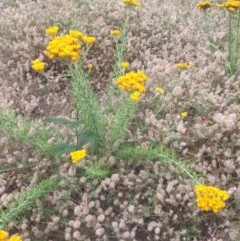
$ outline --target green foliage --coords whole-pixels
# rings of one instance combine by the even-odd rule
[[[85,165],[83,166],[84,172],[84,176],[89,180],[87,181],[92,181],[96,180],[101,181],[108,177],[110,173],[110,172],[107,167],[100,164],[100,163],[97,162],[90,165]]]
[[[122,101],[119,108],[109,129],[109,135],[111,143],[112,144],[108,144],[112,147],[112,146],[117,140],[121,140],[124,138],[126,131],[130,124],[131,119],[134,117],[134,113],[135,113],[138,107],[138,103],[131,101],[127,95]]]
[[[229,73],[232,75],[236,73],[238,71],[237,62],[239,58],[239,54],[240,34],[240,14],[236,15],[230,12],[229,11],[228,22],[228,49],[229,69]]]
[[[178,157],[176,153],[171,149],[168,148],[161,143],[153,143],[148,149],[144,149],[139,146],[126,144],[119,147],[119,148],[116,155],[117,159],[124,159],[122,160],[131,159],[143,161],[150,160],[160,160],[167,164],[171,164],[177,168],[179,172],[180,172],[188,177],[197,183],[198,183],[197,179],[198,175],[190,166],[190,164]]]
[[[51,192],[57,189],[60,179],[58,178],[57,178],[49,180],[49,179],[44,180],[32,187],[28,190],[26,192],[22,193],[18,196],[16,200],[14,200],[7,205],[6,210],[5,208],[0,209],[0,228],[2,229],[6,228],[8,223],[14,221],[18,220],[28,209],[34,205],[36,200],[45,196]]]
[[[26,147],[33,147],[38,153],[49,155],[54,155],[51,151],[52,145],[47,142],[53,137],[55,137],[56,142],[60,142],[61,139],[59,129],[48,129],[41,124],[33,121],[26,117],[17,117],[14,111],[9,109],[4,110],[0,110],[0,130],[4,131],[7,135],[13,139],[21,141]]]
[[[81,63],[77,63],[72,65],[70,70],[72,78],[71,77],[72,90],[74,95],[76,108],[80,111],[80,118],[84,123],[84,127],[85,131],[91,131],[95,137],[93,145],[93,152],[101,152],[105,147],[104,147],[106,131],[105,124],[99,103],[96,94],[93,90],[88,76],[84,71]]]

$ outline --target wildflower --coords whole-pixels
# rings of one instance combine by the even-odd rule
[[[7,239],[9,235],[9,233],[3,230],[0,230],[0,241],[4,241],[7,240]]]
[[[85,44],[93,44],[96,40],[96,38],[91,36],[84,36],[83,35],[82,40]]]
[[[186,118],[188,116],[188,112],[184,111],[180,113],[180,114],[182,118]]]
[[[130,96],[130,99],[134,101],[139,101],[140,99],[141,93],[138,91],[133,92]]]
[[[127,62],[121,62],[121,67],[125,69],[129,67],[129,63]]]
[[[14,235],[10,237],[7,241],[22,241],[21,237],[19,236]]]
[[[121,31],[116,29],[115,30],[111,30],[111,35],[113,36],[117,36],[121,35]]]
[[[181,63],[177,63],[176,66],[179,70],[180,69],[186,70],[192,67],[193,65],[194,67],[194,63],[192,62],[179,62]]]
[[[145,85],[144,87],[146,80],[147,82],[148,78],[143,71],[138,71],[140,72],[130,72],[126,74],[119,77],[116,81],[116,83],[120,89],[125,90],[129,92],[140,91],[138,92],[142,93],[146,91]]]
[[[53,26],[48,28],[45,30],[45,33],[50,36],[54,36],[58,33],[59,27],[57,26]]]
[[[163,94],[164,94],[164,89],[160,87],[156,87],[156,89],[155,89],[158,93]]]
[[[37,58],[38,59],[36,59],[32,61],[32,67],[35,71],[40,72],[44,70],[45,64],[45,63],[41,61],[41,60]]]
[[[75,61],[79,58],[80,54],[81,46],[78,39],[72,36],[67,34],[68,35],[58,36],[54,38],[50,41],[49,42],[45,52],[44,51],[45,55],[51,59],[60,58],[70,59],[71,61]]]
[[[82,149],[80,150],[74,151],[70,153],[70,154],[72,161],[73,164],[76,164],[80,161],[86,157],[86,149]]]
[[[206,211],[212,211],[215,213],[219,212],[221,210],[225,207],[225,203],[224,202],[229,199],[230,196],[229,195],[225,190],[221,190],[215,187],[211,186],[198,185],[195,187],[196,201],[197,205],[201,210]]]
[[[141,3],[136,0],[123,0],[123,3],[131,6],[141,6]]]
[[[69,30],[69,35],[75,38],[80,39],[83,37],[83,33],[79,31],[75,30]]]
[[[230,0],[221,4],[216,5],[219,7],[226,8],[228,10],[234,12],[232,11],[236,11],[235,10],[240,8],[240,1],[232,0]]]
[[[213,5],[214,4],[208,1],[201,1],[203,2],[199,2],[197,5],[198,10],[199,9],[203,9],[204,10],[208,8],[211,8]]]
[[[87,67],[90,71],[93,67],[94,66],[90,63],[88,63]]]

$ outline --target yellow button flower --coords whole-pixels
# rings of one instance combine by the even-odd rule
[[[0,240],[3,240],[4,241],[5,239],[6,241],[9,235],[9,233],[3,230],[0,230]]]
[[[90,70],[92,70],[93,66],[91,63],[88,63],[87,68]]]
[[[75,30],[69,30],[69,35],[75,38],[80,39],[83,37],[83,33],[79,31]]]
[[[85,158],[87,154],[86,151],[86,149],[82,149],[80,150],[74,151],[70,153],[70,158],[71,156],[72,162],[73,164],[77,164],[77,163]]]
[[[91,36],[84,36],[83,35],[82,40],[85,44],[93,44],[96,40],[96,38]]]
[[[192,62],[179,62],[181,63],[177,63],[176,66],[178,69],[186,70],[192,67],[193,65],[194,67],[194,63]]]
[[[41,60],[37,58],[38,59],[33,60],[32,63],[32,69],[33,69],[38,72],[40,72],[44,70],[45,64],[45,63],[41,61]]]
[[[121,62],[121,67],[125,69],[129,67],[129,63],[127,62]]]
[[[133,92],[130,96],[130,99],[134,101],[139,101],[140,99],[141,93],[138,91]]]
[[[7,240],[10,241],[22,241],[21,237],[19,236],[14,235],[12,236]]]
[[[208,8],[211,8],[213,5],[214,4],[208,1],[201,1],[203,2],[199,2],[197,5],[198,10],[199,9],[203,9],[204,10]]]
[[[123,0],[123,3],[128,5],[131,6],[141,6],[141,3],[136,0]]]
[[[222,190],[212,186],[198,185],[195,188],[196,201],[197,205],[201,210],[206,211],[212,211],[215,213],[219,212],[221,210],[225,207],[225,201],[229,199],[230,195],[224,190]]]
[[[48,28],[45,30],[45,33],[50,36],[54,36],[58,33],[59,27],[57,26],[53,26]]]
[[[182,118],[186,118],[188,116],[188,112],[184,111],[180,113],[180,114]]]
[[[155,89],[158,93],[163,94],[164,94],[164,89],[160,87],[156,87],[156,89]]]
[[[121,35],[121,31],[116,29],[115,30],[111,30],[111,35],[113,36],[117,36]]]

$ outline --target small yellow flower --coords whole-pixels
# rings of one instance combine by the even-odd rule
[[[111,35],[113,36],[117,36],[121,35],[121,31],[117,29],[113,30],[111,30]]]
[[[83,33],[79,31],[75,30],[69,30],[69,35],[75,38],[80,39],[83,37]]]
[[[92,70],[93,66],[91,63],[88,63],[87,68],[90,70]]]
[[[212,211],[215,213],[219,212],[221,210],[225,207],[225,201],[227,201],[229,199],[230,195],[224,190],[222,190],[212,186],[198,185],[195,188],[196,201],[197,205],[201,210],[206,211]]]
[[[208,8],[211,8],[213,5],[214,4],[208,1],[201,1],[203,2],[199,2],[197,5],[198,10],[199,9],[203,9],[204,10]]]
[[[0,230],[0,240],[3,241],[7,240],[7,239],[9,235],[9,233],[3,230]]]
[[[239,9],[240,7],[240,1],[234,0],[231,0],[224,2],[221,4],[216,5],[221,8],[225,8],[230,11],[233,12],[237,9]]]
[[[123,3],[128,5],[131,6],[141,6],[141,3],[136,0],[123,0]]]
[[[32,61],[32,67],[35,71],[40,72],[44,70],[45,65],[44,61],[43,63],[40,59],[36,59]]]
[[[74,151],[70,153],[70,157],[71,157],[73,165],[74,164],[76,164],[80,161],[86,157],[87,153],[86,154],[86,149],[82,149],[80,150]]]
[[[192,62],[179,62],[181,63],[177,63],[176,66],[178,69],[186,70],[192,67],[193,65],[194,67],[194,63]]]
[[[96,40],[96,38],[91,36],[84,36],[83,35],[82,40],[85,44],[93,44]]]
[[[127,62],[121,62],[121,67],[125,69],[129,67],[129,63]]]
[[[184,111],[180,113],[180,114],[182,118],[186,118],[188,116],[188,112]]]
[[[12,236],[7,240],[10,241],[22,241],[21,237],[19,236],[14,235]]]
[[[134,101],[139,101],[140,99],[141,93],[138,91],[133,92],[130,96],[130,99]]]
[[[158,93],[163,94],[164,94],[164,89],[160,87],[158,87],[155,89]]]
[[[58,33],[59,27],[57,26],[53,26],[48,28],[45,30],[45,33],[50,36],[54,36]]]

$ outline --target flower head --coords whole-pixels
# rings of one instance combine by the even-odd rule
[[[9,235],[9,233],[3,230],[0,230],[0,241],[4,241],[7,240],[7,239]]]
[[[236,11],[235,10],[240,8],[240,1],[234,0],[228,0],[228,1],[221,3],[223,4],[218,4],[217,6],[222,8],[226,8],[228,10],[234,12],[232,11]]]
[[[92,70],[93,66],[91,63],[88,63],[87,68],[90,70]]]
[[[133,92],[130,96],[130,99],[134,101],[139,101],[140,99],[141,93],[138,91]]]
[[[129,63],[127,62],[121,62],[121,67],[125,69],[129,67]]]
[[[21,237],[16,235],[11,236],[8,240],[9,241],[22,241]]]
[[[141,6],[141,3],[136,0],[123,0],[123,3],[128,5],[131,6]]]
[[[83,36],[82,39],[83,42],[88,45],[93,44],[96,40],[96,38],[91,36]]]
[[[45,55],[51,59],[59,58],[64,59],[69,59],[72,61],[77,61],[80,55],[81,46],[78,39],[68,34],[67,35],[59,36],[57,36],[50,41],[49,42],[45,52],[44,51]]]
[[[180,114],[182,118],[186,118],[188,116],[188,112],[184,111],[180,113]]]
[[[111,30],[111,35],[113,36],[117,36],[121,35],[121,31],[117,29],[113,30]]]
[[[69,30],[69,35],[75,38],[80,39],[83,37],[83,33],[77,30]]]
[[[214,4],[208,1],[201,1],[203,2],[199,2],[197,5],[198,10],[199,9],[203,9],[204,10],[212,7],[213,5]]]
[[[38,72],[40,72],[44,70],[45,64],[45,63],[41,61],[41,60],[37,58],[38,59],[33,60],[32,63],[32,69],[33,69]]]
[[[156,89],[155,89],[158,93],[163,94],[164,94],[164,89],[160,87],[156,87]]]
[[[133,100],[138,101],[140,98],[140,94],[146,92],[145,84],[148,79],[148,77],[143,71],[139,71],[137,72],[129,72],[124,75],[120,76],[116,81],[116,83],[120,89],[124,90],[131,93],[130,98]]]
[[[212,211],[215,213],[219,212],[221,210],[225,207],[225,203],[224,202],[229,199],[230,196],[229,195],[225,190],[221,190],[215,187],[211,186],[197,185],[195,188],[196,199],[197,205],[201,210],[206,211]]]
[[[50,36],[54,36],[57,35],[59,28],[58,26],[53,26],[48,28],[45,30],[45,33]]]
[[[176,64],[176,67],[179,69],[186,70],[192,67],[193,65],[194,67],[194,63],[192,62],[180,62]]]
[[[86,151],[86,149],[82,149],[80,150],[74,151],[70,153],[70,158],[71,156],[72,162],[73,164],[77,164],[77,163],[85,158],[87,154]]]

